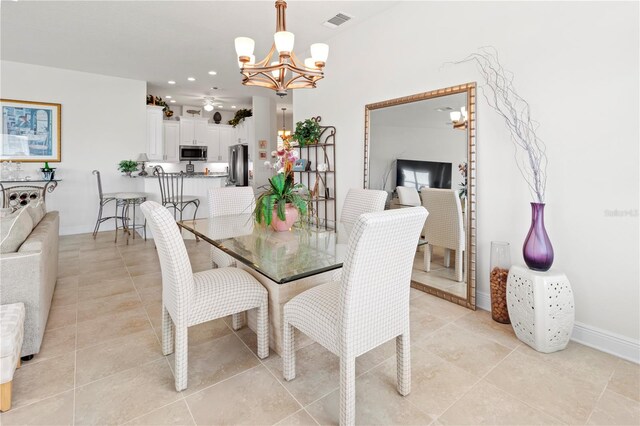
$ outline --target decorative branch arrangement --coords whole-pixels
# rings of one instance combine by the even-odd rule
[[[544,203],[547,176],[546,171],[547,164],[546,147],[544,143],[536,134],[539,124],[530,117],[530,106],[523,98],[518,95],[513,86],[513,73],[503,68],[499,60],[496,49],[492,47],[481,47],[477,52],[454,64],[474,62],[485,81],[486,85],[482,87],[483,94],[490,107],[503,117],[511,134],[511,138],[515,146],[515,152],[514,156],[518,167],[530,190],[533,197],[539,203]]]

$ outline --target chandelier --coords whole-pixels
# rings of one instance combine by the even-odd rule
[[[454,111],[450,112],[450,117],[454,129],[458,129],[462,130],[467,129],[468,124],[467,119],[468,115],[465,107],[461,107],[460,111]]]
[[[238,63],[243,77],[242,84],[245,85],[265,87],[276,91],[276,94],[282,97],[287,95],[287,89],[310,88],[316,88],[316,82],[324,77],[323,71],[328,55],[329,45],[322,43],[315,43],[310,46],[311,56],[302,62],[297,58],[293,51],[294,41],[294,34],[286,30],[286,9],[287,5],[284,0],[277,0],[274,5],[277,11],[276,30],[274,37],[274,42],[267,56],[261,61],[256,63],[253,55],[255,44],[253,39],[246,37],[236,37],[235,42],[235,47],[238,58]]]
[[[286,131],[285,116],[285,112],[287,108],[282,107],[284,108],[281,108],[283,116],[282,125],[282,129],[278,131],[278,135],[283,141],[291,135],[291,131],[287,130]]]

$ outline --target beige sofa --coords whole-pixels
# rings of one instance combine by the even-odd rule
[[[51,211],[35,226],[29,235],[16,252],[0,254],[0,304],[7,304],[20,302],[24,303],[26,310],[24,329],[24,337],[21,356],[33,355],[39,352],[47,322],[58,271],[58,254],[59,216],[57,211]]]

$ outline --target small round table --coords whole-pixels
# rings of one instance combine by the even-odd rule
[[[148,194],[141,192],[119,192],[112,195],[116,200],[116,202],[122,205],[122,229],[124,229],[127,234],[127,245],[129,240],[129,235],[131,235],[131,230],[133,230],[133,239],[135,239],[135,229],[139,228],[143,228],[144,238],[146,242],[146,218],[143,224],[136,224],[136,206],[141,204],[146,201]],[[129,217],[129,208],[133,205],[133,214],[131,219]],[[116,222],[116,242],[117,240],[117,233],[119,228]],[[129,224],[130,219],[133,224]]]

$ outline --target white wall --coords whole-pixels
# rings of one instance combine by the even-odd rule
[[[146,82],[13,62],[1,61],[0,65],[1,71],[0,89],[2,98],[62,103],[61,143],[62,147],[62,162],[50,164],[58,168],[56,174],[62,181],[54,192],[47,196],[47,209],[60,211],[61,234],[72,234],[92,231],[97,217],[98,193],[96,179],[91,173],[95,168],[101,171],[104,192],[126,190],[142,190],[142,180],[122,177],[116,166],[120,160],[137,158],[138,154],[146,151],[145,133],[146,119]],[[25,163],[26,170],[42,167],[40,163]],[[100,230],[113,229],[113,225],[105,223]]]
[[[318,89],[297,91],[294,100],[295,119],[321,114],[323,123],[337,126],[337,160],[338,194],[346,194],[347,188],[363,186],[363,135],[365,104],[473,81],[481,81],[474,65],[442,65],[463,58],[481,46],[492,45],[498,49],[504,66],[515,73],[515,88],[530,103],[534,118],[540,122],[539,136],[546,142],[549,156],[546,225],[555,250],[554,268],[567,273],[575,293],[577,323],[588,330],[601,329],[609,336],[620,335],[623,342],[637,345],[640,334],[638,207],[639,199],[639,62],[638,3],[593,2],[589,3],[561,2],[404,2],[328,41],[331,49],[325,79],[318,82]],[[523,263],[521,247],[529,227],[531,198],[513,160],[513,147],[504,124],[478,92],[478,221],[478,294],[488,294],[489,251],[491,240],[511,241],[513,263]],[[606,210],[635,210],[635,216],[606,217]]]
[[[253,140],[248,140],[250,161],[253,161],[253,171],[254,177],[252,185],[255,188],[268,184],[268,180],[273,174],[273,170],[265,167],[263,162],[268,161],[274,162],[269,153],[276,149],[277,141],[277,136],[276,103],[274,97],[257,96],[253,96],[253,122],[255,133]],[[260,150],[258,144],[260,140],[266,140],[268,145],[266,149],[267,155],[267,160],[259,160],[259,153]]]

